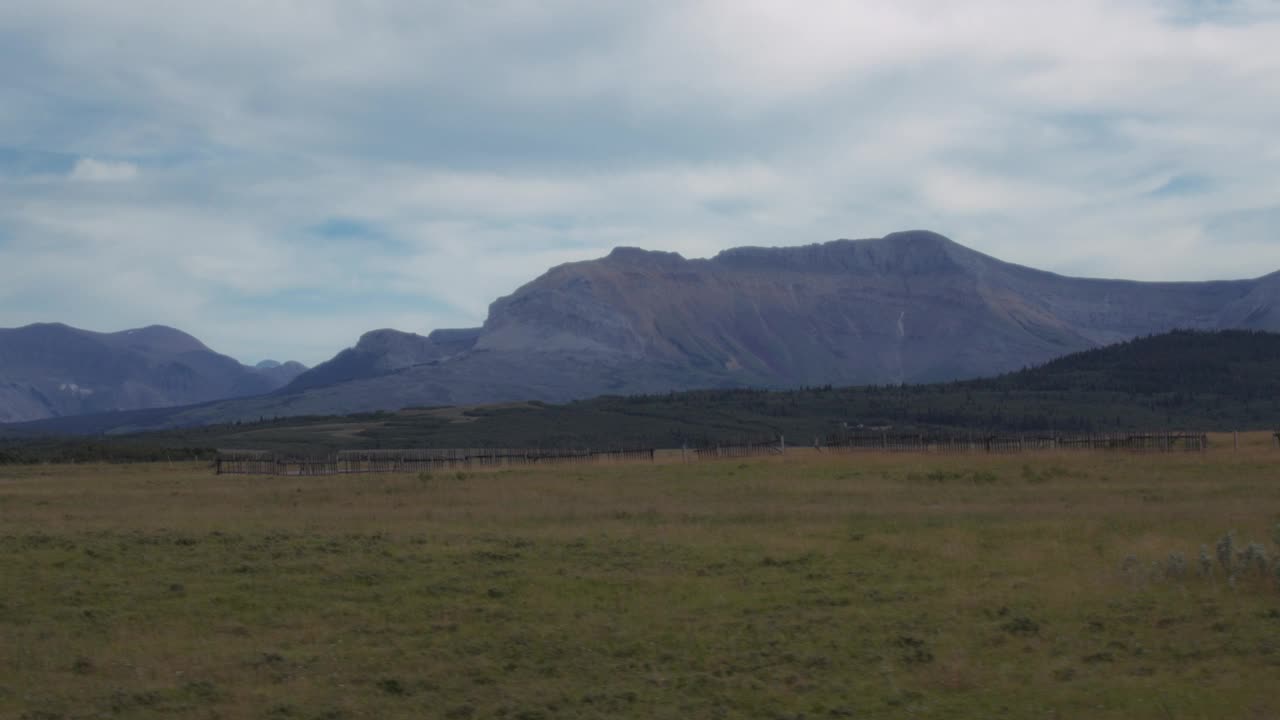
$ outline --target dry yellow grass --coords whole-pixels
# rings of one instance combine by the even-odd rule
[[[792,454],[785,459],[321,478],[215,476],[204,466],[7,467],[0,476],[0,717],[506,717],[1275,717],[1280,709],[1271,685],[1280,669],[1280,596],[1274,578],[1166,578],[1151,567],[1180,551],[1194,568],[1198,548],[1233,528],[1241,541],[1267,539],[1280,516],[1280,452],[1258,435],[1232,453],[1229,440],[1206,454],[962,456]],[[1127,555],[1136,556],[1137,569],[1121,571]]]

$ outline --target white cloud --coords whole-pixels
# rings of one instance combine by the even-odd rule
[[[314,362],[352,342],[361,330],[399,324],[416,331],[481,322],[488,303],[556,263],[601,255],[614,245],[636,245],[702,257],[733,245],[800,244],[925,226],[1002,258],[1063,272],[1168,280],[1248,276],[1280,267],[1280,239],[1234,218],[1270,218],[1280,183],[1279,15],[1272,2],[1168,3],[1155,0],[896,2],[676,0],[620,5],[581,0],[449,2],[223,2],[178,7],[154,0],[126,4],[51,0],[0,5],[0,46],[12,81],[0,85],[0,137],[17,149],[79,159],[50,178],[0,173],[0,325],[50,318],[107,329],[158,322],[176,325],[233,354]],[[320,237],[310,230],[333,218],[359,218],[376,236]],[[1154,192],[1179,176],[1202,179],[1174,197]]]
[[[126,162],[99,161],[92,158],[81,158],[76,162],[69,175],[70,179],[78,181],[97,182],[113,182],[133,180],[138,176],[138,167],[134,164]]]

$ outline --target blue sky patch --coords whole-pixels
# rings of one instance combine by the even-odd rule
[[[76,156],[34,149],[10,147],[0,147],[0,176],[21,177],[57,175],[65,175],[71,171],[78,159]]]

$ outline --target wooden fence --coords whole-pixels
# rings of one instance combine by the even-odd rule
[[[265,451],[221,450],[214,462],[217,474],[241,474],[305,476],[393,472],[425,472],[466,468],[540,465],[595,464],[622,462],[654,462],[656,453],[653,448],[605,451],[526,449],[464,448],[456,449],[348,450],[321,456],[280,455]],[[1036,435],[959,437],[878,433],[852,435],[813,444],[813,449],[825,453],[886,452],[948,454],[1002,454],[1055,451],[1198,452],[1206,450],[1209,442],[1205,433],[1170,432],[1166,433],[1098,433],[1083,435]],[[782,438],[682,449],[681,456],[684,462],[786,455],[786,442]]]
[[[1078,435],[1057,435],[973,436],[960,438],[947,436],[868,434],[849,436],[815,446],[822,452],[845,452],[868,451],[921,453],[966,453],[1005,454],[1036,451],[1120,451],[1143,452],[1205,451],[1208,446],[1207,434],[1201,433],[1170,432],[1166,433],[1097,433]]]
[[[522,466],[538,464],[598,464],[619,462],[654,461],[656,452],[652,448],[608,451],[595,451],[475,448],[471,449],[391,450],[348,450],[322,456],[304,456],[279,454],[263,451],[221,450],[214,462],[216,474],[242,474],[306,476],[393,472],[415,472],[482,467]]]
[[[1169,432],[1165,433],[1098,433],[1082,435],[1045,434],[1041,435],[978,435],[962,437],[914,434],[865,433],[814,442],[813,449],[825,453],[881,452],[949,454],[1006,454],[1043,451],[1123,451],[1146,452],[1201,451],[1207,449],[1208,441],[1204,433]],[[786,444],[782,437],[777,439],[712,445],[681,451],[685,462],[786,454]]]
[[[682,454],[686,461],[712,460],[768,456],[785,454],[785,443],[780,440],[748,442],[740,444],[723,444],[684,450]]]

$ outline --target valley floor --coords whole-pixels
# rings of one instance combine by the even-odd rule
[[[893,456],[884,454],[465,473],[305,478],[218,476],[200,465],[38,466],[0,468],[0,717],[33,719],[106,717],[277,718],[825,718],[918,717],[1264,718],[1280,716],[1280,581],[1232,560],[1234,580],[1216,557],[1219,538],[1235,529],[1235,551],[1262,542],[1272,563],[1280,551],[1271,538],[1280,514],[1279,452],[1257,435],[1237,453],[1221,437],[1211,452],[1156,455]],[[1211,573],[1200,575],[1200,546],[1209,552]]]

